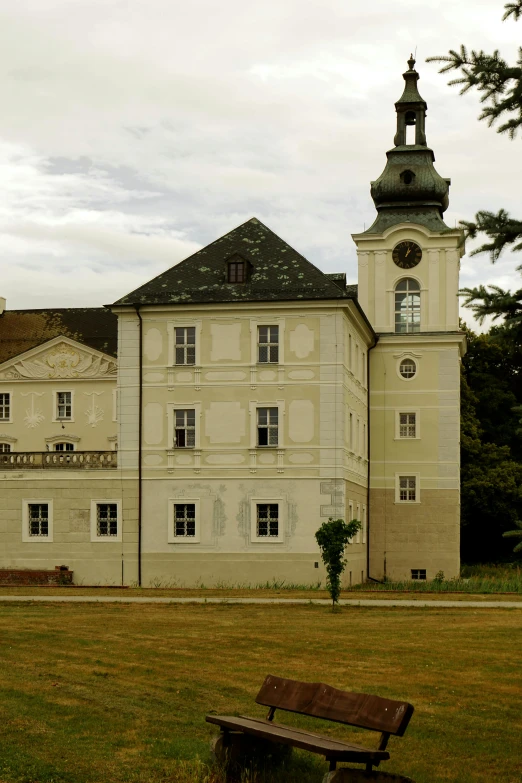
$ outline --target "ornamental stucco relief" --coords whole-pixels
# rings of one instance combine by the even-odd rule
[[[4,372],[3,377],[11,379],[63,379],[80,378],[115,377],[117,370],[116,362],[103,357],[80,351],[66,344],[61,344],[33,359],[19,360]]]
[[[96,396],[100,396],[103,392],[84,392],[87,396],[91,398],[90,404],[85,413],[88,425],[94,428],[104,419],[104,410],[96,404]]]
[[[28,396],[30,399],[30,406],[26,410],[24,420],[25,426],[28,428],[34,428],[38,427],[45,417],[40,409],[35,404],[35,397],[41,397],[45,393],[31,392],[26,393],[22,393],[22,396]]]

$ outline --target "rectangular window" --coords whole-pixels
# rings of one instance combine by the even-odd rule
[[[175,365],[195,365],[196,335],[196,331],[195,327],[175,327],[174,331],[175,335]]]
[[[118,505],[115,503],[96,503],[96,514],[97,536],[112,537],[112,536],[116,537],[118,534]]]
[[[356,506],[357,511],[356,515],[356,519],[361,522],[361,508],[360,503],[357,503]],[[356,535],[355,542],[358,545],[361,541],[361,532],[359,528]]]
[[[60,420],[68,420],[72,419],[72,392],[57,392],[56,397],[56,418]]]
[[[416,413],[399,413],[399,438],[416,438]]]
[[[362,543],[366,545],[367,539],[367,510],[365,505],[363,505],[362,531]]]
[[[352,336],[353,335],[349,334],[348,339],[348,367],[351,372],[352,369]]]
[[[0,393],[0,421],[9,421],[10,419],[11,408],[10,401],[10,393]]]
[[[196,507],[194,503],[176,503],[174,506],[174,538],[195,538],[196,534]]]
[[[399,476],[399,502],[415,502],[417,499],[417,476]]]
[[[353,419],[353,415],[351,412],[349,415],[349,448],[353,453],[354,433]]]
[[[414,580],[426,580],[426,569],[411,569],[411,579]]]
[[[278,447],[278,408],[257,408],[257,446],[267,446]]]
[[[279,359],[279,326],[258,326],[258,363],[278,363]]]
[[[28,503],[28,531],[30,537],[48,537],[49,533],[49,505],[46,503]]]
[[[257,537],[279,537],[279,509],[278,504],[257,504],[257,520],[256,531]]]
[[[1,442],[0,445],[0,453],[7,453],[11,452],[11,443]]]
[[[195,444],[195,409],[189,409],[187,410],[174,410],[175,420],[175,437],[174,444],[176,448],[194,448]]]
[[[228,262],[228,283],[244,283],[246,279],[246,266],[244,260],[239,262]]]

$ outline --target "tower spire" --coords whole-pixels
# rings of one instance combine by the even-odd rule
[[[420,77],[418,73],[414,68],[416,62],[412,53],[408,62],[409,69],[402,75],[405,81],[405,85],[403,93],[400,99],[395,104],[397,115],[397,130],[394,141],[396,147],[406,145],[406,126],[415,126],[415,145],[426,146],[425,125],[425,120],[427,109],[427,104],[419,93],[417,84]]]
[[[378,213],[377,219],[366,233],[376,233],[384,230],[389,226],[403,222],[416,222],[438,231],[448,229],[442,219],[443,212],[447,209],[449,202],[448,196],[450,180],[445,179],[440,176],[433,165],[435,158],[433,151],[427,145],[425,131],[425,121],[427,105],[418,90],[419,73],[415,70],[415,59],[411,54],[408,64],[409,68],[403,75],[405,83],[403,92],[400,98],[395,104],[397,119],[397,129],[394,140],[395,147],[387,152],[387,164],[381,176],[371,184],[371,194]],[[412,143],[407,145],[406,132],[407,126],[414,126],[416,132]]]

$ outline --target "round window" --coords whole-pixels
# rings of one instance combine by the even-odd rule
[[[401,376],[407,379],[413,378],[416,373],[416,364],[413,359],[408,358],[401,361],[399,369]]]

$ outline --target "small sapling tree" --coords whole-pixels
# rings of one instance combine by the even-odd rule
[[[316,532],[315,537],[321,552],[321,557],[326,569],[327,575],[326,587],[332,599],[333,609],[338,601],[341,590],[341,576],[347,562],[344,556],[344,551],[348,542],[362,527],[361,522],[355,519],[347,523],[342,520],[329,518]]]

